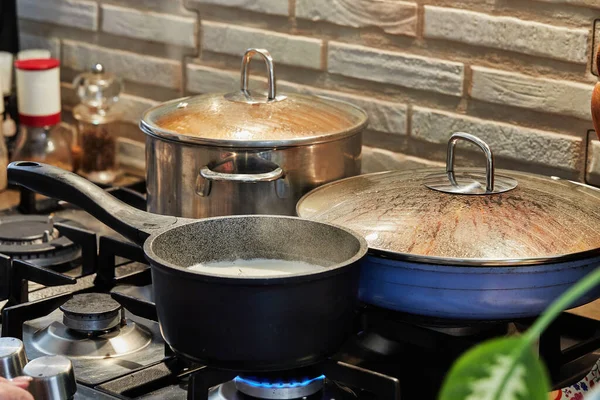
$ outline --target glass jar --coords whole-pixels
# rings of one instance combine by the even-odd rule
[[[40,162],[53,165],[69,171],[74,170],[73,165],[73,159],[71,149],[71,145],[73,138],[73,131],[66,123],[59,123],[55,125],[39,127],[20,124],[15,150],[12,157],[13,161],[31,161]]]
[[[90,71],[79,75],[74,79],[74,84],[81,103],[74,108],[73,113],[74,117],[77,121],[78,143],[80,155],[77,161],[77,172],[91,181],[102,184],[110,184],[120,175],[116,163],[116,136],[117,124],[121,117],[121,112],[116,108],[123,85],[122,80],[111,74],[106,72],[101,64],[95,64]]]

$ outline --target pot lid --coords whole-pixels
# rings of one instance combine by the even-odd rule
[[[298,216],[344,226],[364,235],[372,251],[390,258],[449,265],[480,265],[491,266],[544,264],[600,254],[600,190],[587,185],[557,178],[503,170],[495,174],[492,153],[487,145],[473,135],[457,133],[450,138],[448,150],[446,172],[427,169],[408,171],[393,171],[356,176],[321,186],[301,198],[297,206]],[[483,149],[487,157],[486,170],[470,169],[459,172],[454,172],[454,146],[459,139],[471,141]]]
[[[248,49],[242,60],[241,91],[227,94],[208,94],[170,101],[152,108],[144,113],[140,126],[143,131],[151,135],[187,142],[223,146],[253,147],[276,146],[316,143],[334,140],[354,134],[364,128],[367,123],[367,115],[362,109],[345,102],[324,97],[295,94],[277,94],[273,61],[268,51],[261,49]],[[268,75],[268,93],[253,95],[248,89],[250,59],[256,54],[260,55],[265,61]]]

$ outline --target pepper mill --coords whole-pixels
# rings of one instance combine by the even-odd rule
[[[0,376],[9,379],[14,378],[23,374],[23,369],[27,362],[23,343],[20,339],[9,337],[2,337],[0,340]]]
[[[81,154],[76,171],[81,175],[98,184],[111,184],[120,174],[116,161],[116,139],[119,129],[119,122],[122,117],[121,110],[118,106],[119,97],[123,87],[122,80],[113,74],[107,72],[102,64],[97,63],[92,66],[90,71],[77,76],[73,82],[81,102],[73,108],[73,116],[77,120],[78,138],[78,149]]]
[[[72,362],[66,357],[57,355],[55,356],[44,356],[31,361],[23,368],[23,375],[30,376],[32,380],[29,386],[28,391],[33,395],[36,400],[68,400],[73,398],[77,389],[73,369]]]

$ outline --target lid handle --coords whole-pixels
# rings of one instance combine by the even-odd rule
[[[457,132],[452,134],[448,142],[446,165],[446,170],[449,179],[455,183],[454,170],[455,150],[456,143],[461,139],[474,144],[482,150],[486,158],[486,192],[492,193],[494,190],[495,169],[494,168],[494,156],[489,146],[484,141],[477,137],[468,133],[462,132]]]
[[[225,94],[224,96],[227,100],[241,103],[252,104],[270,103],[280,101],[286,99],[286,95],[277,95],[275,71],[272,57],[267,49],[250,48],[246,50],[242,59],[241,72],[241,90]],[[249,87],[249,65],[252,58],[257,54],[261,56],[265,63],[267,70],[267,78],[268,88],[267,99],[261,98],[255,98],[250,94]]]
[[[246,50],[242,59],[241,74],[241,90],[245,96],[249,96],[249,65],[253,56],[257,54],[261,56],[265,62],[267,70],[268,90],[268,100],[271,101],[276,99],[276,83],[274,66],[272,57],[266,49],[251,48]]]
[[[449,139],[448,144],[446,162],[446,172],[431,174],[425,177],[424,185],[430,189],[451,194],[479,195],[484,194],[495,194],[505,192],[514,189],[518,184],[515,179],[505,176],[495,174],[494,161],[494,156],[489,146],[481,139],[471,134],[463,132],[455,132]],[[471,143],[477,146],[484,154],[486,158],[486,162],[485,175],[478,171],[471,170],[460,173],[456,173],[454,169],[455,155],[455,148],[456,144],[460,139]],[[485,177],[485,188],[481,183],[482,177]]]

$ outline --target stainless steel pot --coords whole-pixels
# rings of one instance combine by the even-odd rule
[[[359,174],[361,165],[362,131],[367,124],[367,116],[361,109],[341,101],[320,97],[293,94],[285,95],[277,94],[275,75],[272,59],[267,50],[249,49],[242,59],[241,91],[228,94],[210,94],[175,100],[156,106],[145,113],[140,124],[141,129],[146,133],[148,210],[155,213],[196,218],[241,214],[264,214],[295,215],[295,206],[300,197],[317,186],[343,178]],[[266,98],[255,97],[248,91],[249,63],[254,54],[258,54],[264,59],[268,73],[268,93]]]

